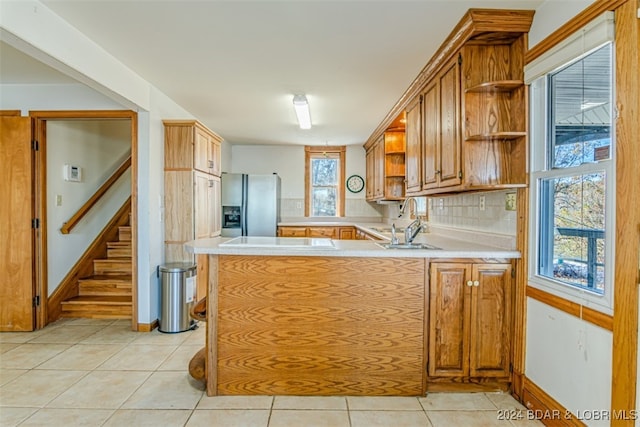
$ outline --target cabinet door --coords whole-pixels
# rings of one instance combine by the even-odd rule
[[[384,197],[384,182],[385,178],[384,173],[385,159],[384,134],[376,144],[373,150],[374,150],[374,198],[378,199]]]
[[[421,164],[421,144],[422,140],[421,133],[421,115],[422,97],[417,97],[409,106],[406,111],[406,127],[405,131],[406,151],[405,161],[406,165],[406,193],[411,194],[420,192],[422,188],[420,162]]]
[[[375,180],[375,163],[374,148],[372,148],[366,152],[366,183],[365,181],[366,200],[374,200]]]
[[[511,334],[511,264],[474,264],[473,269],[473,291],[471,295],[470,366],[470,376],[475,377],[510,377],[509,369]]]
[[[211,145],[210,136],[205,132],[199,128],[195,128],[194,151],[194,168],[205,173],[210,173],[212,168],[211,157]]]
[[[439,84],[437,80],[423,91],[422,124],[423,133],[422,150],[422,188],[426,189],[438,187],[439,159],[440,150],[438,148],[440,140],[440,126],[439,95],[440,91]]]
[[[211,203],[209,211],[212,219],[211,220],[212,228],[211,233],[211,237],[218,236],[221,234],[221,180],[218,176],[214,176],[210,178],[212,182],[211,193]]]
[[[341,240],[351,240],[355,238],[355,229],[352,227],[340,227],[339,230],[339,237],[337,237]]]
[[[451,61],[439,77],[440,91],[440,131],[439,158],[440,162],[439,169],[439,187],[457,185],[461,183],[461,142],[460,131],[461,127],[460,110],[460,101],[461,97],[460,92],[460,66],[457,58]]]
[[[221,175],[221,143],[212,139],[210,146],[211,148],[211,161],[212,163],[211,174],[218,177]]]
[[[336,227],[309,227],[308,232],[308,237],[317,237],[332,238],[332,239],[336,237],[336,231],[337,231]]]
[[[196,239],[212,237],[214,227],[213,214],[213,190],[214,186],[212,176],[198,171],[194,171],[194,214],[195,218],[194,223],[194,238]]]
[[[305,227],[280,227],[279,226],[278,231],[280,237],[306,237],[307,233],[307,228]]]
[[[428,371],[429,376],[447,377],[458,377],[467,375],[469,371],[469,343],[468,336],[470,317],[470,311],[467,306],[472,286],[468,286],[471,278],[471,265],[459,263],[432,263],[430,277],[429,326]]]

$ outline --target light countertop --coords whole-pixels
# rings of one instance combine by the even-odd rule
[[[389,242],[390,234],[374,230],[370,227],[377,228],[389,227],[384,224],[357,224],[344,222],[326,223],[320,223],[326,226],[355,226],[382,239],[379,243],[369,240],[331,240],[331,244],[327,245],[328,238],[312,246],[309,238],[265,238],[248,241],[244,244],[235,245],[224,244],[234,238],[220,237],[195,240],[185,244],[187,251],[196,254],[242,255],[265,256],[311,256],[334,257],[395,257],[418,258],[521,258],[518,251],[495,246],[478,243],[478,239],[458,239],[435,233],[419,233],[414,242],[430,244],[441,249],[385,249],[380,245]],[[311,226],[316,224],[310,222],[302,223],[283,223],[279,225],[298,226]],[[403,237],[403,232],[396,233],[402,243]]]

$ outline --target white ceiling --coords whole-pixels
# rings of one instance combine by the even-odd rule
[[[180,1],[42,0],[44,4],[230,142],[250,144],[345,145],[364,143],[464,14],[470,8],[536,9],[545,0],[419,0],[253,1],[184,0]],[[13,81],[21,83],[66,82],[66,77],[38,63],[3,45],[0,54],[2,83]],[[313,128],[306,131],[298,129],[292,107],[292,94],[306,94],[310,102]]]

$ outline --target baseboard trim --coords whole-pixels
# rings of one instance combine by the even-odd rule
[[[575,417],[574,415],[541,388],[534,383],[524,375],[524,384],[522,402],[527,409],[526,419],[535,419],[541,421],[544,425],[554,427],[585,427],[586,425]]]
[[[150,323],[138,323],[137,331],[140,332],[150,332],[159,327],[159,320],[157,319]]]

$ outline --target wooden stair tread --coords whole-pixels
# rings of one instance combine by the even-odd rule
[[[79,296],[73,297],[61,303],[64,305],[78,305],[82,304],[101,305],[113,305],[117,306],[122,305],[126,305],[130,306],[132,302],[131,297],[125,296],[101,296],[88,295],[84,296]]]
[[[115,282],[119,282],[125,284],[132,284],[132,275],[108,275],[94,274],[96,275],[89,276],[79,279],[80,282],[104,281]]]
[[[113,241],[111,242],[107,242],[107,247],[110,248],[124,248],[131,247],[131,241]]]

